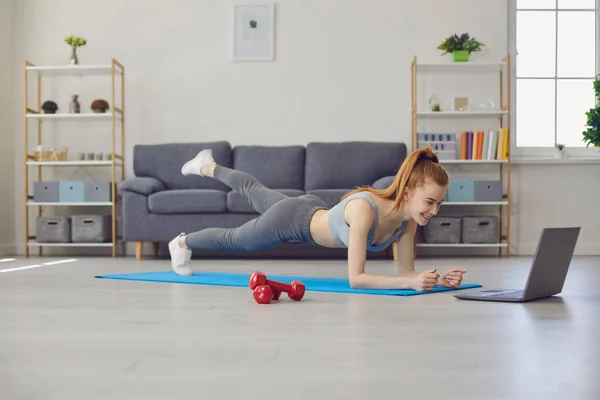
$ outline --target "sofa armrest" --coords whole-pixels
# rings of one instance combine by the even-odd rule
[[[124,180],[120,185],[121,191],[129,191],[148,196],[153,193],[161,191],[166,190],[164,183],[157,179],[152,177],[135,177]]]
[[[375,189],[379,190],[384,189],[390,186],[394,180],[395,176],[386,176],[376,180],[371,186]]]

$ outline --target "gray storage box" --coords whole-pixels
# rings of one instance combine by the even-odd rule
[[[36,240],[40,243],[65,243],[70,242],[71,234],[71,225],[69,217],[37,217],[37,225]]]
[[[498,218],[495,216],[481,216],[479,217],[463,217],[462,236],[462,243],[498,243],[499,239]]]
[[[86,182],[84,189],[84,202],[112,202],[111,191],[111,181],[106,182]]]
[[[72,241],[75,243],[93,243],[110,242],[112,235],[112,219],[111,215],[72,215],[71,220]]]
[[[53,181],[43,182],[45,181],[35,181],[33,189],[34,193],[33,196],[35,202],[59,202],[59,182]]]
[[[438,216],[432,218],[423,229],[423,239],[428,243],[451,243],[455,244],[460,243],[461,237],[461,231],[462,219],[459,217],[436,217]]]
[[[503,198],[501,180],[476,180],[474,183],[474,200],[483,202],[484,201],[502,201]]]

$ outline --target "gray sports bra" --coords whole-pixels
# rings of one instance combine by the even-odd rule
[[[405,232],[408,225],[408,221],[404,221],[401,227],[395,231],[393,235],[385,242],[379,245],[374,245],[372,242],[378,220],[378,214],[376,205],[371,197],[365,192],[359,192],[349,196],[345,199],[330,209],[328,217],[328,224],[332,232],[336,239],[348,247],[349,239],[349,226],[345,220],[344,215],[345,207],[350,200],[358,198],[363,198],[368,200],[374,212],[374,219],[373,224],[368,234],[367,249],[371,251],[381,251],[388,247],[392,242],[396,240]]]

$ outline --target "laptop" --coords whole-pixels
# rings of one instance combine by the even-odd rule
[[[581,227],[558,227],[554,228],[544,228],[541,233],[536,251],[524,290],[502,289],[495,289],[475,291],[465,293],[455,294],[454,297],[463,300],[498,301],[503,302],[516,302],[520,303],[552,296],[561,292],[564,284]]]

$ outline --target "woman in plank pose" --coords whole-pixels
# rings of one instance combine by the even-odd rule
[[[369,187],[360,187],[346,194],[336,206],[329,208],[325,202],[316,196],[308,195],[289,197],[277,191],[267,188],[251,175],[216,164],[210,149],[201,150],[195,158],[185,163],[181,171],[183,175],[196,175],[216,179],[243,195],[260,215],[256,218],[236,228],[208,228],[188,234],[181,233],[169,243],[172,267],[178,275],[188,276],[193,274],[190,264],[192,249],[225,249],[236,252],[262,249],[293,241],[328,247],[348,247],[348,274],[350,285],[354,288],[430,290],[436,285],[453,288],[460,286],[465,269],[453,268],[439,275],[434,268],[418,273],[414,266],[414,237],[418,225],[424,226],[438,211],[446,192],[449,177],[430,145],[410,153],[403,163],[390,186],[380,190]],[[366,250],[382,251],[395,241],[398,241],[398,276],[384,276],[365,273]]]

